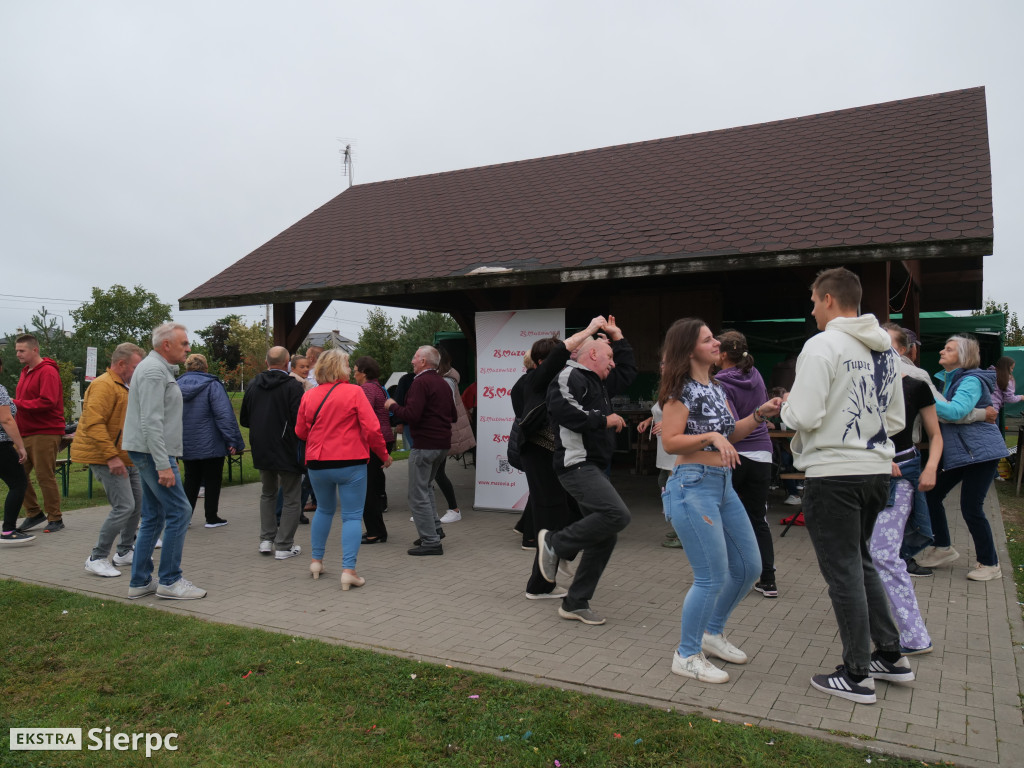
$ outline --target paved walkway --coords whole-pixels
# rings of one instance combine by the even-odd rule
[[[660,547],[666,527],[654,478],[616,474],[616,484],[633,509],[633,521],[623,534],[592,603],[609,621],[596,628],[558,618],[556,600],[528,601],[522,596],[532,559],[512,530],[515,514],[472,510],[473,469],[449,462],[449,472],[464,507],[463,522],[446,526],[445,557],[412,558],[405,551],[415,536],[405,502],[406,462],[397,462],[388,472],[390,542],[361,549],[358,566],[367,586],[342,593],[339,586],[339,534],[336,526],[325,558],[326,572],[316,583],[308,573],[309,526],[299,527],[303,555],[282,562],[258,555],[257,485],[226,488],[220,510],[231,525],[209,531],[199,524],[190,529],[182,562],[186,577],[210,591],[205,600],[180,602],[145,599],[139,603],[178,613],[364,647],[550,685],[568,687],[662,707],[704,711],[719,718],[779,728],[922,759],[977,766],[1024,765],[1024,729],[1020,705],[1024,679],[1024,628],[1011,577],[980,584],[964,578],[974,550],[959,514],[949,516],[961,560],[915,583],[936,652],[912,659],[918,680],[907,686],[879,683],[877,705],[858,705],[817,692],[809,686],[809,676],[839,664],[841,650],[827,594],[805,528],[794,528],[780,540],[781,526],[774,525],[781,598],[769,601],[753,591],[738,607],[728,629],[730,638],[753,658],[747,666],[727,665],[732,681],[715,687],[670,674],[670,658],[678,641],[681,600],[692,579],[683,550]],[[2,551],[0,576],[110,598],[125,598],[129,578],[102,579],[82,570],[107,507],[67,513],[64,533],[40,535],[35,545]],[[987,501],[997,543],[1006,541],[993,493]],[[777,504],[768,515],[773,523],[792,510]],[[999,543],[1000,558],[1008,572],[1005,544]]]

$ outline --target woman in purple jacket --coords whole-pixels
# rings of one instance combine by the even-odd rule
[[[767,598],[778,598],[775,576],[773,541],[766,514],[772,464],[772,446],[766,423],[762,423],[735,446],[742,459],[732,472],[732,484],[750,519],[761,555],[762,574],[753,587]],[[724,389],[737,421],[749,415],[768,398],[764,382],[749,353],[745,336],[738,331],[728,330],[717,336],[720,346],[719,373],[714,377]]]

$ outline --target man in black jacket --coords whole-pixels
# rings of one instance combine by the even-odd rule
[[[625,426],[625,419],[611,411],[610,393],[623,393],[636,376],[636,366],[632,350],[611,315],[604,327],[610,339],[599,338],[586,341],[579,348],[576,355],[549,385],[547,399],[549,420],[555,437],[554,468],[561,484],[577,502],[584,517],[559,531],[540,530],[538,534],[538,564],[542,577],[554,583],[560,558],[572,559],[582,550],[583,554],[572,584],[559,609],[559,616],[589,624],[603,624],[606,620],[590,609],[589,602],[614,548],[618,534],[630,521],[629,510],[613,487],[605,471],[610,465],[617,432]]]
[[[240,424],[251,429],[249,437],[254,467],[259,470],[262,486],[260,501],[261,530],[259,552],[268,556],[276,550],[275,559],[282,560],[301,554],[301,547],[293,543],[300,516],[302,466],[298,463],[298,440],[294,431],[299,405],[304,393],[303,385],[286,371],[290,355],[285,347],[274,346],[267,353],[268,370],[255,377],[246,389],[240,413]],[[276,515],[276,503],[279,487],[283,494],[283,506],[279,524]]]

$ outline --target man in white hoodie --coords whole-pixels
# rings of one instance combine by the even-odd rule
[[[905,419],[899,356],[891,347],[891,340],[872,314],[857,316],[862,292],[858,276],[841,267],[820,272],[812,287],[813,316],[821,333],[806,342],[797,362],[795,382],[780,415],[786,425],[798,432],[791,443],[796,467],[806,473],[803,509],[807,526],[833,606],[843,647],[843,662],[834,673],[814,675],[811,681],[813,688],[859,703],[875,703],[875,679],[907,683],[915,678],[909,663],[900,653],[900,637],[867,545],[877,517],[887,502],[894,447],[889,437],[904,428]]]

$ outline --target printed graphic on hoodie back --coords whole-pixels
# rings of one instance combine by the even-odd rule
[[[886,443],[887,438],[884,423],[884,414],[889,405],[899,373],[899,356],[890,348],[881,352],[871,351],[872,363],[859,360],[848,360],[841,363],[852,375],[851,390],[848,394],[849,404],[842,410],[847,417],[843,438],[844,443],[851,432],[859,441],[864,433],[871,432],[865,447],[869,450]]]

